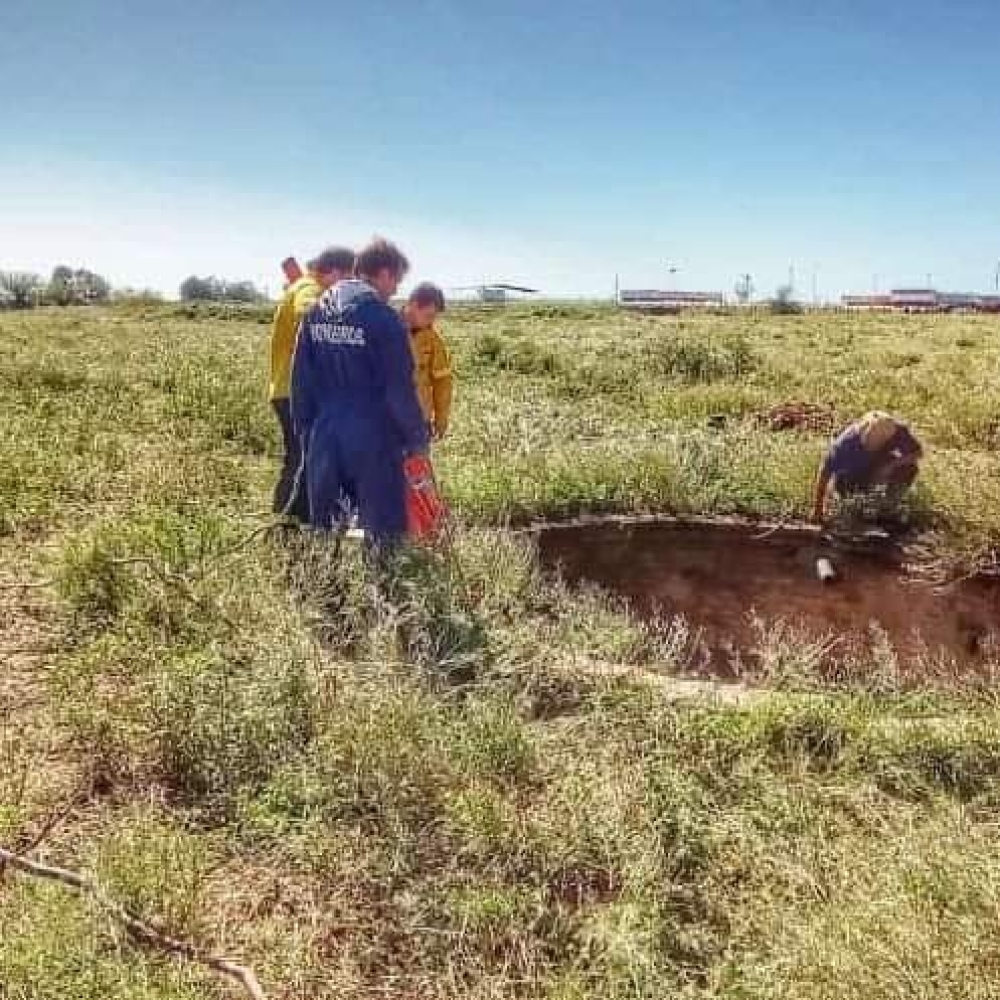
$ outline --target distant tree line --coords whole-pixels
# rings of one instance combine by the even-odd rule
[[[150,289],[122,289],[114,291],[106,278],[85,268],[74,268],[61,264],[54,268],[48,282],[36,273],[26,271],[0,270],[0,308],[24,309],[42,305],[57,305],[62,306],[100,304],[112,300],[153,302],[162,300],[160,294]],[[220,302],[255,303],[263,301],[265,297],[250,280],[233,281],[210,276],[204,278],[192,275],[180,285],[180,298],[186,302]]]
[[[33,307],[38,304],[43,282],[39,275],[28,272],[14,271],[0,271],[0,308],[14,308],[21,309]]]
[[[264,297],[251,281],[231,281],[211,276],[204,278],[191,275],[180,286],[179,293],[182,301],[191,302],[203,301],[210,302],[231,302],[254,303],[262,301]]]
[[[58,265],[47,282],[37,274],[24,271],[0,270],[0,308],[22,309],[47,304],[64,306],[106,303],[111,297],[112,291],[110,283],[102,276],[84,268],[72,268],[66,265]]]

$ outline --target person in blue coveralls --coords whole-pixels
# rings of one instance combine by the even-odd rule
[[[305,450],[304,471],[311,526],[322,529],[344,528],[353,511],[369,542],[381,549],[404,539],[407,527],[404,463],[407,456],[427,453],[429,430],[417,396],[409,335],[396,311],[388,305],[410,265],[396,245],[377,238],[356,256],[356,278],[341,281],[325,292],[304,319],[298,337],[292,372],[291,408],[294,425]]]

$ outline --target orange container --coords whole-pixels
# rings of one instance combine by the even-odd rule
[[[409,537],[416,540],[430,540],[437,536],[443,528],[448,514],[448,510],[437,489],[432,466],[428,457],[422,455],[406,458],[404,465],[407,488],[406,502]]]

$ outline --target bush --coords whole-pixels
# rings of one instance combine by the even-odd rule
[[[200,652],[177,658],[153,679],[148,701],[138,706],[139,721],[154,737],[156,758],[165,781],[177,791],[223,810],[245,790],[260,787],[278,767],[288,764],[313,738],[317,709],[317,695],[306,661],[279,648],[264,648],[251,658],[229,658],[220,653]]]
[[[558,358],[553,352],[529,340],[519,340],[511,344],[495,334],[489,333],[478,337],[474,343],[472,353],[472,361],[477,367],[512,372],[523,375],[552,375],[559,371],[562,367]]]
[[[674,378],[690,383],[704,383],[727,379],[741,378],[758,367],[759,361],[749,342],[741,335],[729,337],[718,343],[687,339],[670,338],[656,341],[649,348],[645,359],[650,370],[663,377]]]

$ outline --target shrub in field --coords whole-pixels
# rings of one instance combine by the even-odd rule
[[[794,290],[791,285],[784,285],[779,287],[770,302],[770,308],[773,315],[797,315],[803,312],[802,304],[794,299]]]
[[[75,614],[80,637],[102,633],[103,655],[82,655],[68,665],[62,681],[73,706],[74,724],[91,745],[103,745],[112,728],[118,733],[117,745],[135,771],[151,770],[176,791],[221,808],[242,788],[263,781],[280,760],[287,760],[311,740],[317,697],[309,647],[294,635],[294,626],[266,566],[233,537],[232,527],[216,516],[195,520],[161,514],[101,527],[68,550],[57,581]]]
[[[220,517],[211,515],[192,520],[177,514],[150,512],[116,523],[100,525],[65,548],[57,578],[58,588],[80,624],[98,629],[107,628],[126,613],[148,626],[156,626],[171,636],[181,634],[200,617],[212,617],[209,603],[200,603],[195,576],[236,540],[231,526]]]
[[[492,333],[480,335],[472,346],[472,362],[476,367],[512,372],[517,374],[543,376],[555,374],[560,368],[560,360],[553,352],[530,340],[520,339],[512,342]]]
[[[130,948],[118,939],[95,907],[67,892],[62,886],[33,884],[13,880],[5,892],[4,912],[0,916],[0,927],[4,932],[0,958],[0,980],[6,997],[39,1000],[155,1000],[203,1000],[215,986],[204,968],[185,963],[164,961],[161,957]]]
[[[758,366],[758,360],[747,339],[737,335],[716,343],[692,339],[662,338],[652,343],[647,350],[646,362],[655,374],[692,383],[709,382],[731,378],[739,378],[755,370]]]
[[[392,569],[391,599],[395,607],[407,659],[415,665],[441,672],[454,679],[470,679],[488,656],[486,625],[474,607],[458,562],[446,553],[416,550],[402,554]]]
[[[330,712],[317,721],[318,735],[302,758],[283,764],[262,791],[247,801],[248,814],[266,828],[278,828],[290,822],[334,825],[339,822],[361,822],[404,841],[423,832],[431,838],[434,818],[440,815],[449,797],[465,786],[504,788],[529,783],[537,768],[534,747],[518,714],[507,701],[473,698],[449,705],[406,678],[381,671],[362,680],[346,679]]]
[[[156,760],[168,784],[184,794],[224,806],[245,788],[253,788],[265,781],[274,770],[308,745],[314,733],[317,699],[308,664],[282,648],[262,649],[252,656],[233,658],[212,652],[194,653],[177,657],[154,678],[147,698],[138,705],[139,722],[154,737]]]

